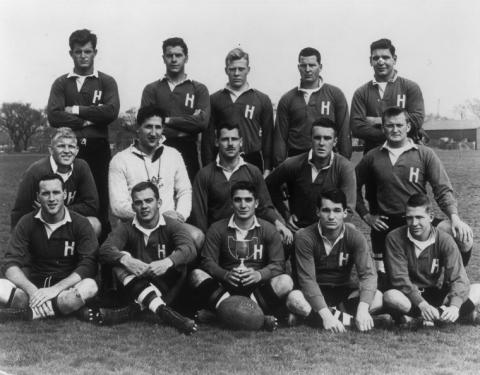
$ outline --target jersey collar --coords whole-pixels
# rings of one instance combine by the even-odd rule
[[[43,224],[48,225],[56,225],[61,226],[67,223],[72,221],[71,216],[67,207],[64,207],[65,211],[64,218],[60,221],[57,223],[49,223],[45,221],[42,215],[42,210],[40,209],[34,217],[42,222]]]
[[[69,172],[63,173],[58,172],[58,166],[53,157],[54,156],[50,156],[49,159],[51,168],[52,168],[53,173],[60,175],[62,178],[63,179],[64,177],[64,181],[65,183],[72,174],[73,172],[73,162],[70,166]]]
[[[88,75],[80,75],[76,73],[72,70],[72,71],[68,73],[67,78],[71,78],[73,77],[78,78],[85,77],[93,77],[98,78],[98,70],[94,69],[93,73]]]
[[[234,220],[234,215],[232,215],[228,223],[228,227],[233,229],[241,231],[245,231],[245,230],[238,227]],[[249,231],[255,228],[256,227],[260,227],[260,225],[255,215],[253,218],[254,220],[251,227],[247,229],[249,230],[246,231]]]
[[[391,78],[386,82],[391,83],[392,83],[396,81],[398,76],[398,74],[397,70],[394,70],[394,74],[392,78]],[[383,82],[378,82],[374,76],[372,80],[372,85],[375,86],[376,86]]]

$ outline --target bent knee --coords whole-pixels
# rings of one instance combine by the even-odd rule
[[[88,216],[87,219],[90,223],[94,230],[95,234],[98,237],[96,238],[100,237],[102,231],[102,227],[100,222],[97,218],[92,216]]]
[[[76,289],[78,293],[84,301],[88,299],[93,298],[98,292],[98,286],[95,280],[90,278],[86,278],[77,283],[74,287],[74,289]]]
[[[195,287],[199,286],[202,282],[210,278],[212,278],[208,273],[200,269],[195,269],[190,272],[189,279],[189,283],[194,287]]]
[[[281,274],[272,278],[271,283],[272,288],[276,294],[280,297],[284,296],[290,292],[293,288],[294,284],[292,279],[289,275],[285,274]]]

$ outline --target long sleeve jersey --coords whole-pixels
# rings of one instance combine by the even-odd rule
[[[297,263],[298,278],[301,289],[314,311],[318,311],[328,306],[321,291],[322,286],[341,286],[349,284],[353,265],[355,265],[359,280],[360,301],[371,304],[375,295],[377,283],[377,276],[370,253],[367,241],[363,235],[351,224],[345,224],[344,236],[335,243],[330,253],[327,255],[322,237],[319,231],[317,222],[297,232],[295,239],[295,255]]]
[[[75,212],[70,212],[71,220],[56,229],[48,239],[44,223],[40,219],[35,217],[36,212],[31,212],[22,217],[14,229],[7,247],[5,255],[1,262],[3,272],[13,266],[30,268],[32,277],[47,277],[52,276],[53,279],[63,279],[75,272],[82,278],[91,278],[95,276],[97,269],[98,244],[96,236],[88,220]]]
[[[141,101],[141,107],[148,106],[155,106],[162,109],[171,120],[166,126],[165,124],[164,135],[168,138],[186,137],[190,139],[196,139],[197,134],[203,131],[207,128],[210,116],[210,100],[208,90],[205,85],[196,81],[188,79],[177,85],[172,91],[169,86],[167,79],[163,78],[147,85],[143,91]]]
[[[78,213],[84,216],[96,216],[98,212],[99,200],[94,180],[88,164],[83,160],[79,159],[75,159],[72,165],[72,173],[65,182],[65,188],[67,195],[65,204],[70,210]],[[25,172],[19,185],[14,205],[11,214],[11,227],[14,228],[22,216],[37,209],[39,206],[37,199],[38,181],[44,176],[53,172],[49,156],[32,163]]]
[[[354,136],[365,141],[365,152],[373,148],[380,145],[386,140],[380,125],[376,126],[372,125],[367,122],[366,117],[381,117],[383,112],[387,107],[394,106],[405,108],[408,113],[413,129],[420,129],[423,124],[425,113],[423,97],[419,86],[414,82],[404,78],[395,75],[394,79],[388,82],[386,86],[383,98],[380,97],[378,85],[371,81],[368,82],[355,91],[352,101],[350,119],[350,128]]]
[[[259,225],[250,230],[245,239],[248,243],[248,252],[244,263],[246,267],[256,269],[261,275],[261,280],[268,280],[283,273],[285,269],[284,251],[282,245],[280,236],[273,225],[263,220],[258,218]],[[228,226],[230,218],[226,218],[212,224],[207,233],[204,245],[201,252],[201,268],[215,278],[221,281],[225,281],[227,272],[240,264],[240,257],[237,253],[236,248],[237,245],[235,229]]]
[[[263,156],[265,169],[271,169],[272,165],[271,160],[274,124],[272,103],[267,95],[255,89],[249,89],[242,93],[233,103],[229,90],[225,88],[216,92],[210,97],[211,105],[211,115],[208,129],[202,135],[202,157],[203,165],[206,165],[215,159],[216,155],[215,139],[216,137],[215,132],[219,126],[226,123],[231,124],[238,124],[243,141],[243,150],[246,154],[261,151]]]
[[[195,260],[197,254],[195,246],[192,239],[184,225],[168,217],[163,217],[164,221],[150,235],[145,246],[144,234],[131,222],[121,222],[109,235],[107,239],[100,248],[100,263],[105,264],[120,265],[120,259],[128,252],[135,258],[147,263],[168,258],[172,260],[174,267],[183,266]]]
[[[334,86],[324,83],[318,91],[312,93],[307,104],[306,104],[303,93],[296,88],[294,88],[283,95],[278,104],[277,109],[274,134],[273,155],[273,165],[276,166],[285,160],[288,155],[288,149],[305,150],[311,148],[311,126],[314,121],[320,118],[325,117],[331,120],[336,124],[336,128],[338,140],[337,146],[338,152],[347,158],[350,158],[352,151],[351,138],[349,122],[348,105],[344,95],[340,89]]]
[[[118,153],[112,158],[109,168],[109,196],[110,204],[113,214],[122,219],[130,219],[134,217],[134,212],[131,206],[132,202],[130,193],[132,188],[138,183],[159,176],[161,180],[159,191],[162,202],[161,212],[173,210],[181,214],[185,219],[189,217],[191,211],[192,193],[191,185],[182,156],[178,151],[171,147],[163,145],[152,159],[152,163],[146,160],[145,155],[133,145]]]
[[[77,137],[108,138],[108,125],[118,117],[120,106],[118,90],[115,80],[110,76],[99,71],[98,77],[90,76],[85,79],[80,91],[78,91],[75,77],[68,77],[68,73],[56,79],[51,88],[47,109],[48,120],[51,126],[56,128],[66,126],[74,130]],[[79,106],[79,114],[76,115],[65,112],[66,106]],[[85,121],[89,121],[94,124],[84,127]]]
[[[424,300],[419,289],[437,287],[443,269],[443,284],[448,286],[449,290],[447,297],[449,304],[459,307],[465,302],[468,297],[470,283],[463,265],[460,252],[452,237],[446,233],[434,228],[435,242],[422,251],[417,259],[415,252],[415,246],[407,237],[408,226],[403,226],[392,231],[387,235],[386,242],[385,265],[392,285],[406,295],[414,305],[418,306]]]
[[[388,150],[381,146],[369,151],[362,159],[356,167],[357,183],[357,211],[361,217],[368,213],[361,191],[363,185],[373,180],[376,190],[376,202],[369,202],[371,213],[389,215],[403,215],[406,203],[411,195],[418,193],[426,194],[426,184],[429,183],[433,189],[434,197],[440,208],[447,216],[458,213],[456,201],[453,194],[453,188],[446,172],[440,160],[433,150],[423,145],[415,145],[410,149],[404,152],[393,166],[390,160]]]
[[[347,205],[353,213],[356,200],[356,186],[355,171],[352,163],[342,156],[338,154],[332,154],[333,159],[330,166],[319,171],[317,177],[312,182],[312,167],[309,162],[309,152],[286,159],[265,180],[273,202],[278,211],[286,218],[289,216],[286,211],[283,201],[283,196],[281,188],[282,184],[286,183],[288,190],[290,214],[295,214],[298,219],[298,227],[305,227],[317,221],[315,204],[317,196],[320,192],[338,188],[344,192],[347,198]]]
[[[231,186],[240,181],[249,181],[255,184],[258,196],[259,204],[256,210],[256,215],[272,223],[279,219],[276,213],[264,180],[260,170],[255,166],[249,163],[243,164],[227,179],[222,170],[214,161],[203,168],[199,171],[194,180],[193,189],[192,207],[191,222],[205,233],[211,224],[221,219],[229,217],[233,214],[230,193]]]

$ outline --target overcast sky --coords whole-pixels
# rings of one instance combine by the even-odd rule
[[[251,69],[249,80],[252,86],[268,94],[275,103],[280,96],[298,83],[297,56],[301,48],[311,46],[321,50],[324,80],[342,89],[349,103],[355,89],[373,77],[368,60],[370,42],[385,37],[392,40],[397,49],[399,74],[417,82],[423,91],[427,112],[453,116],[452,108],[470,98],[480,98],[480,1],[470,0],[396,0],[285,0],[281,1],[265,0],[167,0],[81,0],[0,0],[0,39],[1,51],[0,68],[3,74],[0,85],[0,102],[21,101],[31,103],[34,107],[43,108],[47,103],[50,87],[55,78],[73,68],[68,52],[68,38],[71,32],[80,28],[89,28],[98,35],[96,68],[113,76],[119,87],[122,111],[139,106],[142,87],[164,75],[161,46],[163,40],[172,36],[182,36],[189,46],[190,54],[186,70],[190,78],[205,83],[211,93],[224,86],[226,79],[223,69],[225,55],[232,48],[240,46],[250,53]]]

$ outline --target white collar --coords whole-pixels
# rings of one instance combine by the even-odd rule
[[[70,168],[68,172],[62,173],[58,172],[58,165],[55,161],[52,155],[50,155],[49,159],[51,168],[52,168],[53,173],[58,174],[63,177],[62,175],[66,175],[66,180],[65,178],[64,182],[70,177],[73,172],[73,162],[70,166]]]
[[[245,86],[243,89],[237,90],[233,89],[228,82],[225,86],[225,89],[229,91],[231,93],[238,97],[242,94],[252,89],[253,90],[253,88],[251,88],[248,82],[246,82]]]
[[[56,223],[49,223],[45,221],[42,215],[42,210],[40,209],[34,217],[39,220],[46,225],[50,226],[53,225],[58,226],[58,227],[63,225],[67,223],[72,221],[71,216],[67,207],[64,207],[65,211],[64,217],[63,219]]]
[[[421,251],[422,251],[431,245],[435,243],[435,228],[432,226],[430,234],[426,241],[422,241],[418,240],[413,237],[410,232],[408,228],[407,229],[407,236],[410,241]]]
[[[342,229],[339,235],[335,240],[332,245],[332,247],[344,237],[345,233],[345,225],[343,225]],[[325,242],[325,240],[327,241],[330,243],[331,243],[329,239],[323,235],[321,227],[320,222],[318,222],[317,227],[320,235]]]
[[[130,146],[130,151],[133,153],[135,153],[143,157],[149,157],[149,156],[138,148],[138,139],[135,139],[133,143]],[[166,139],[166,137],[162,135],[160,138],[159,144],[157,148],[154,150],[153,155],[161,148],[164,147],[164,142]]]
[[[327,166],[324,167],[319,170],[324,170],[329,168],[332,166],[335,155],[336,154],[332,151],[331,153],[330,160]],[[313,167],[316,169],[317,169],[315,165],[312,161],[313,155],[313,151],[311,148],[308,154],[308,163]]]
[[[234,215],[232,215],[228,223],[228,227],[231,228],[241,231],[245,231],[245,230],[238,227],[234,220]],[[255,215],[253,218],[254,220],[251,227],[246,231],[249,231],[255,228],[256,227],[261,227]]]
[[[324,82],[322,77],[320,75],[319,77],[319,86],[318,88],[310,89],[306,89],[301,87],[301,82],[297,87],[298,91],[310,93],[313,93],[319,91],[323,86]]]
[[[81,75],[72,71],[69,74],[68,72],[67,78],[75,77],[76,78],[80,78],[85,77],[83,78],[90,77],[94,77],[98,78],[98,72],[95,68],[93,72],[94,73],[87,75]]]
[[[189,79],[186,73],[184,77],[181,81],[175,82],[174,82],[165,74],[163,78],[163,80],[167,80],[166,81],[174,86],[177,86],[183,83],[191,80],[190,77]]]
[[[414,143],[412,139],[411,138],[407,138],[407,142],[409,142],[404,146],[400,148],[390,148],[392,147],[388,146],[388,142],[386,140],[384,143],[381,147],[381,149],[385,149],[392,152],[395,152],[395,150],[403,150],[402,153],[411,149],[418,149],[418,145]]]
[[[241,166],[246,165],[246,163],[241,155],[239,155],[239,161],[235,168],[234,169],[230,171],[220,164],[220,160],[219,155],[218,153],[216,159],[216,166],[220,168],[224,171],[232,174],[238,170]]]
[[[140,231],[145,234],[149,234],[156,229],[161,226],[165,226],[166,224],[165,220],[162,214],[160,212],[159,215],[159,219],[155,227],[151,228],[146,228],[143,226],[141,224],[138,220],[136,214],[133,219],[132,224],[134,226]]]
[[[385,82],[378,82],[374,76],[372,80],[372,85],[376,86],[382,83],[392,83],[396,81],[397,77],[397,70],[394,70],[394,74],[392,78]]]

